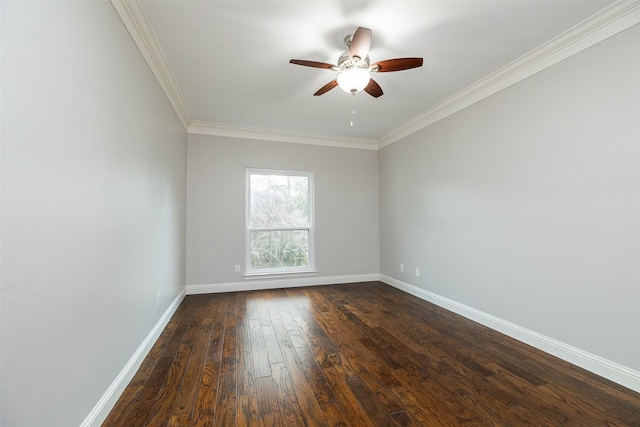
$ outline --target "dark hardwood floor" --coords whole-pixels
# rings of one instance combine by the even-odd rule
[[[625,388],[480,325],[380,282],[190,296],[186,297],[103,425],[108,426],[449,426],[468,425],[526,426],[640,426],[640,395]]]

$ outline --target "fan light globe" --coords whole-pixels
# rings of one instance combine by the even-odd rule
[[[337,81],[340,88],[346,92],[354,94],[364,89],[368,85],[370,78],[370,74],[368,70],[360,68],[351,68],[340,73],[337,78]]]

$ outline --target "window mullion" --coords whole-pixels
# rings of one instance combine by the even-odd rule
[[[311,228],[310,226],[306,226],[286,227],[251,227],[251,226],[247,228],[251,231],[285,231],[306,230],[310,230]]]

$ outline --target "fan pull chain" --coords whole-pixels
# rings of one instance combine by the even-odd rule
[[[355,105],[356,103],[355,96],[355,92],[353,95],[353,106],[351,114],[350,126],[353,127],[354,125],[354,117],[356,113],[356,109]]]

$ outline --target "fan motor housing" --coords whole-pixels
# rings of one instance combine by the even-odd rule
[[[337,71],[344,71],[348,69],[355,68],[369,69],[370,65],[370,61],[369,56],[361,59],[352,57],[349,51],[344,51],[340,56],[337,64]]]

